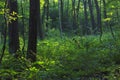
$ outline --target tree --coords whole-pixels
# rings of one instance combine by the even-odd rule
[[[89,34],[88,23],[88,19],[87,6],[87,0],[83,0],[84,12],[84,17],[85,19],[83,32],[85,33],[83,34]]]
[[[18,9],[17,0],[6,0],[8,1],[9,15],[10,16],[9,21],[8,28],[9,42],[9,53],[15,54],[15,56],[18,49],[19,51],[19,40],[18,27],[18,20],[17,13],[18,15],[18,11],[17,7]]]
[[[59,10],[59,18],[60,30],[60,35],[62,39],[62,29],[63,31],[62,26],[62,14],[63,16],[62,10],[64,10],[60,8],[62,8],[62,0],[59,0],[58,2],[59,8],[58,6]]]
[[[37,9],[37,16],[38,14],[37,21],[37,25],[38,31],[38,35],[42,41],[44,38],[44,33],[41,21],[41,17],[40,8],[40,0],[37,0],[37,6],[38,4]]]
[[[60,7],[61,11],[60,9],[61,15],[61,26],[63,30],[64,28],[63,25],[64,27],[63,20],[63,13],[64,7],[63,2],[64,4],[63,0],[60,0]]]
[[[107,1],[103,0],[103,12],[104,18],[107,18],[107,14],[106,7],[106,2]]]
[[[99,5],[98,6],[98,1],[97,0],[93,0],[95,1],[96,10],[97,14],[97,30],[99,30],[100,32],[101,28],[101,11]]]
[[[95,27],[96,29],[95,25],[95,21],[93,11],[92,0],[88,0],[88,2],[90,13],[90,18],[91,16],[90,20],[91,18],[92,30],[93,32],[91,33],[95,33]]]
[[[106,2],[107,1],[103,0],[103,18],[106,19],[107,17],[107,11],[106,6]],[[108,23],[106,22],[104,22],[106,27],[107,25],[108,27]]]
[[[6,37],[7,39],[7,29],[8,25],[7,16],[8,15],[6,11],[7,11],[7,0],[5,0],[4,10],[5,8],[4,17],[5,25],[3,30],[2,31],[4,35],[3,36],[4,41],[3,44],[2,50],[1,50],[0,63],[1,64],[3,57],[5,53],[6,45],[7,41]]]
[[[69,19],[69,6],[70,2],[71,1],[67,0],[66,5],[66,16],[68,16],[67,18]]]
[[[45,0],[44,7],[45,11],[45,15],[46,19],[45,17],[46,21],[45,19],[46,27],[46,31],[48,31],[49,25],[49,0]]]
[[[76,17],[76,7],[75,9],[76,5],[75,7],[76,1],[77,0],[72,0],[72,11],[73,15],[72,13],[73,20],[72,18],[73,21],[72,26],[73,26],[73,30],[76,30],[77,29],[77,25],[75,24],[77,24]]]
[[[36,50],[37,46],[37,27],[38,21],[37,21],[39,16],[37,12],[39,11],[37,11],[38,9],[36,8],[41,7],[37,5],[39,1],[40,0],[30,0],[30,9],[29,22],[29,37],[28,44],[27,55],[27,59],[31,59],[29,60],[33,62],[36,61],[36,57],[37,49]]]

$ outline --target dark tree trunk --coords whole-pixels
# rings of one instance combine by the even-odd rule
[[[4,38],[3,46],[1,51],[0,60],[0,65],[1,65],[3,57],[4,57],[5,53],[6,46],[7,40],[6,42],[7,38],[6,40],[7,36],[7,31],[8,23],[6,15],[7,4],[7,0],[5,0],[5,6],[4,4],[5,13],[4,14],[5,26],[3,24],[4,28],[3,30],[2,28],[3,34],[3,40]]]
[[[78,3],[76,11],[76,17],[78,21],[79,14],[80,4],[80,2],[81,0],[78,0]]]
[[[8,23],[8,28],[9,42],[9,53],[15,54],[15,56],[18,49],[19,51],[19,40],[18,27],[18,22],[17,15],[18,9],[16,8],[18,8],[17,4],[17,0],[8,0],[8,7],[10,11],[10,16],[12,16],[12,17],[17,19],[13,20],[10,20],[9,25]],[[13,13],[15,12],[15,13],[13,16],[12,13]]]
[[[118,22],[117,20],[118,24],[119,26],[120,18],[119,13],[120,15],[119,10],[119,8],[120,7],[116,8],[116,14],[117,18]]]
[[[107,14],[106,7],[106,2],[107,1],[103,0],[103,10],[104,18],[107,18]]]
[[[95,25],[94,14],[93,14],[92,1],[90,0],[88,0],[88,2],[90,13],[90,18],[91,16],[90,20],[91,18],[92,29],[92,33],[95,33],[95,27],[96,29]]]
[[[96,10],[97,14],[97,30],[100,31],[101,27],[101,11],[99,5],[98,6],[98,1],[97,0],[93,0],[95,1]]]
[[[73,15],[72,13],[73,18],[73,22],[72,24],[73,30],[75,30],[74,34],[75,33],[76,33],[77,26],[76,23],[76,14],[75,5],[76,1],[74,0],[72,0],[72,11]]]
[[[30,10],[29,23],[29,35],[28,46],[27,55],[27,59],[31,59],[29,60],[33,62],[36,61],[36,57],[37,49],[36,50],[37,46],[37,27],[38,21],[37,21],[39,16],[38,15],[37,11],[38,13],[37,9],[38,11],[37,7],[39,7],[37,4],[38,1],[39,3],[39,0],[30,0]]]
[[[62,6],[61,3],[62,5],[62,1],[60,0],[58,2],[59,14],[59,22],[60,28],[59,26],[60,32],[60,36],[62,39],[62,30],[63,32],[62,25],[63,27],[62,22],[62,10],[61,12],[62,8],[61,10]]]
[[[37,0],[37,6],[38,4],[37,11],[37,15],[38,15],[37,19],[38,17],[37,22],[37,26],[38,30],[37,28],[38,32],[38,35],[41,40],[45,39],[44,38],[44,33],[41,21],[41,15],[40,10],[41,12],[40,7],[40,0]]]
[[[45,4],[46,16],[46,33],[48,31],[49,25],[49,0],[45,0]]]
[[[43,8],[42,14],[41,17],[41,25],[44,29],[45,24],[44,26],[45,21],[46,11],[46,5],[45,7],[46,3],[44,3]],[[44,37],[45,37],[45,36],[44,35]]]
[[[63,6],[64,8],[63,4],[63,0],[59,0],[61,1],[60,5],[61,9],[60,7],[61,11],[61,26],[63,30],[64,28],[63,25],[64,27],[63,20],[63,8],[64,10]]]
[[[83,34],[89,34],[88,23],[88,19],[87,6],[87,0],[83,0],[84,7],[84,11],[85,23],[83,31]]]
[[[66,7],[66,13],[68,20],[69,18],[69,4],[70,2],[71,1],[67,0]]]

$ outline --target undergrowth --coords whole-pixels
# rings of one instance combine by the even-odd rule
[[[56,39],[52,38],[47,40],[39,41],[37,45],[38,48],[36,49],[38,50],[37,57],[37,61],[33,63],[32,63],[25,59],[25,58],[21,52],[17,52],[22,55],[16,59],[16,58],[13,57],[6,52],[6,54],[3,59],[2,65],[0,65],[0,80],[44,80],[86,80],[90,80],[86,78],[92,78],[90,77],[97,78],[94,80],[98,80],[97,76],[111,80],[115,80],[120,79],[120,74],[119,76],[120,70],[120,57],[119,59],[120,53],[120,44],[119,35],[116,36],[117,39],[115,41],[111,35],[103,35],[102,39],[100,42],[99,36],[86,36],[82,37],[76,36],[71,38],[65,37],[63,38],[65,39],[55,38]],[[82,79],[81,78],[81,77],[85,77]]]

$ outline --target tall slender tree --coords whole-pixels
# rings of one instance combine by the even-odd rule
[[[21,11],[22,17],[23,15],[21,22],[22,20],[22,32],[21,30],[23,39],[23,45],[22,49],[23,55],[24,53],[25,41],[25,28],[24,24],[25,26],[24,19],[24,13],[23,4],[23,0],[21,0],[20,7],[21,7]]]
[[[106,0],[103,0],[103,17],[105,20],[108,16],[107,15],[107,7]],[[106,22],[104,22],[105,26],[108,26],[108,22],[104,21]],[[106,28],[107,30],[107,27]]]
[[[41,13],[40,4],[40,0],[37,0],[37,6],[38,4],[37,11],[37,15],[38,15],[37,19],[38,23],[37,21],[38,34],[38,36],[42,41],[44,38],[44,33],[41,21]]]
[[[63,1],[59,0],[58,2],[59,14],[59,20],[60,28],[59,26],[60,32],[60,36],[62,39],[62,30],[63,32],[62,25],[62,10],[61,12],[62,8],[61,10],[62,7],[61,2]]]
[[[98,0],[94,0],[96,9],[97,15],[97,30],[101,31],[100,30],[101,28],[101,11],[100,7],[98,3]]]
[[[37,49],[36,50],[37,46],[37,27],[38,21],[37,21],[39,16],[37,12],[39,11],[37,11],[38,9],[36,8],[41,7],[37,5],[39,1],[40,0],[30,0],[30,10],[29,23],[29,37],[28,44],[27,55],[27,59],[28,59],[32,62],[36,61],[36,57]]]
[[[83,0],[84,10],[84,16],[85,20],[84,25],[83,34],[89,34],[88,23],[88,19],[87,6],[87,0]]]
[[[4,7],[5,11],[4,16],[5,23],[4,32],[3,38],[4,40],[2,49],[0,59],[0,64],[2,63],[3,55],[4,57],[6,47],[7,39],[7,31],[8,23],[7,19],[8,15],[7,17],[7,11],[6,13],[7,9],[7,0],[5,0],[5,4]]]
[[[92,0],[88,0],[89,9],[90,13],[90,18],[91,16],[90,20],[91,18],[92,29],[92,33],[95,33],[95,27],[96,29],[95,25],[95,21],[93,11]]]
[[[104,18],[107,18],[107,14],[106,7],[106,0],[103,0],[103,10]]]
[[[72,0],[72,11],[73,15],[72,13],[73,20],[72,18],[73,21],[72,26],[73,26],[73,30],[76,30],[77,29],[76,20],[76,8],[74,7],[76,7],[75,3],[76,5],[76,0]]]
[[[60,5],[61,9],[60,7],[61,11],[61,25],[63,30],[64,28],[63,25],[64,27],[63,20],[63,14],[64,8],[64,4],[63,0],[60,0]]]
[[[76,18],[78,19],[80,6],[80,1],[82,0],[78,0],[78,4],[76,10]]]
[[[49,0],[45,0],[45,7],[46,19],[46,31],[48,31],[49,25]]]
[[[9,16],[13,17],[8,20],[10,20],[8,25],[8,29],[9,41],[9,53],[10,53],[14,54],[12,53],[16,54],[17,50],[19,50],[19,40],[18,27],[18,17],[17,19],[18,9],[17,0],[7,0],[8,2],[8,6],[10,13],[9,11]]]
[[[66,5],[66,13],[69,20],[69,8],[70,2],[71,1],[67,0]]]

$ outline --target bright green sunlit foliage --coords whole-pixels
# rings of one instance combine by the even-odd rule
[[[4,13],[4,9],[1,9],[0,11],[0,15],[3,15]]]
[[[54,0],[55,3],[59,2],[57,1],[59,0]]]
[[[45,1],[44,0],[40,0],[40,7],[43,8]]]
[[[104,22],[109,21],[112,19],[110,18],[107,18],[103,19]]]

